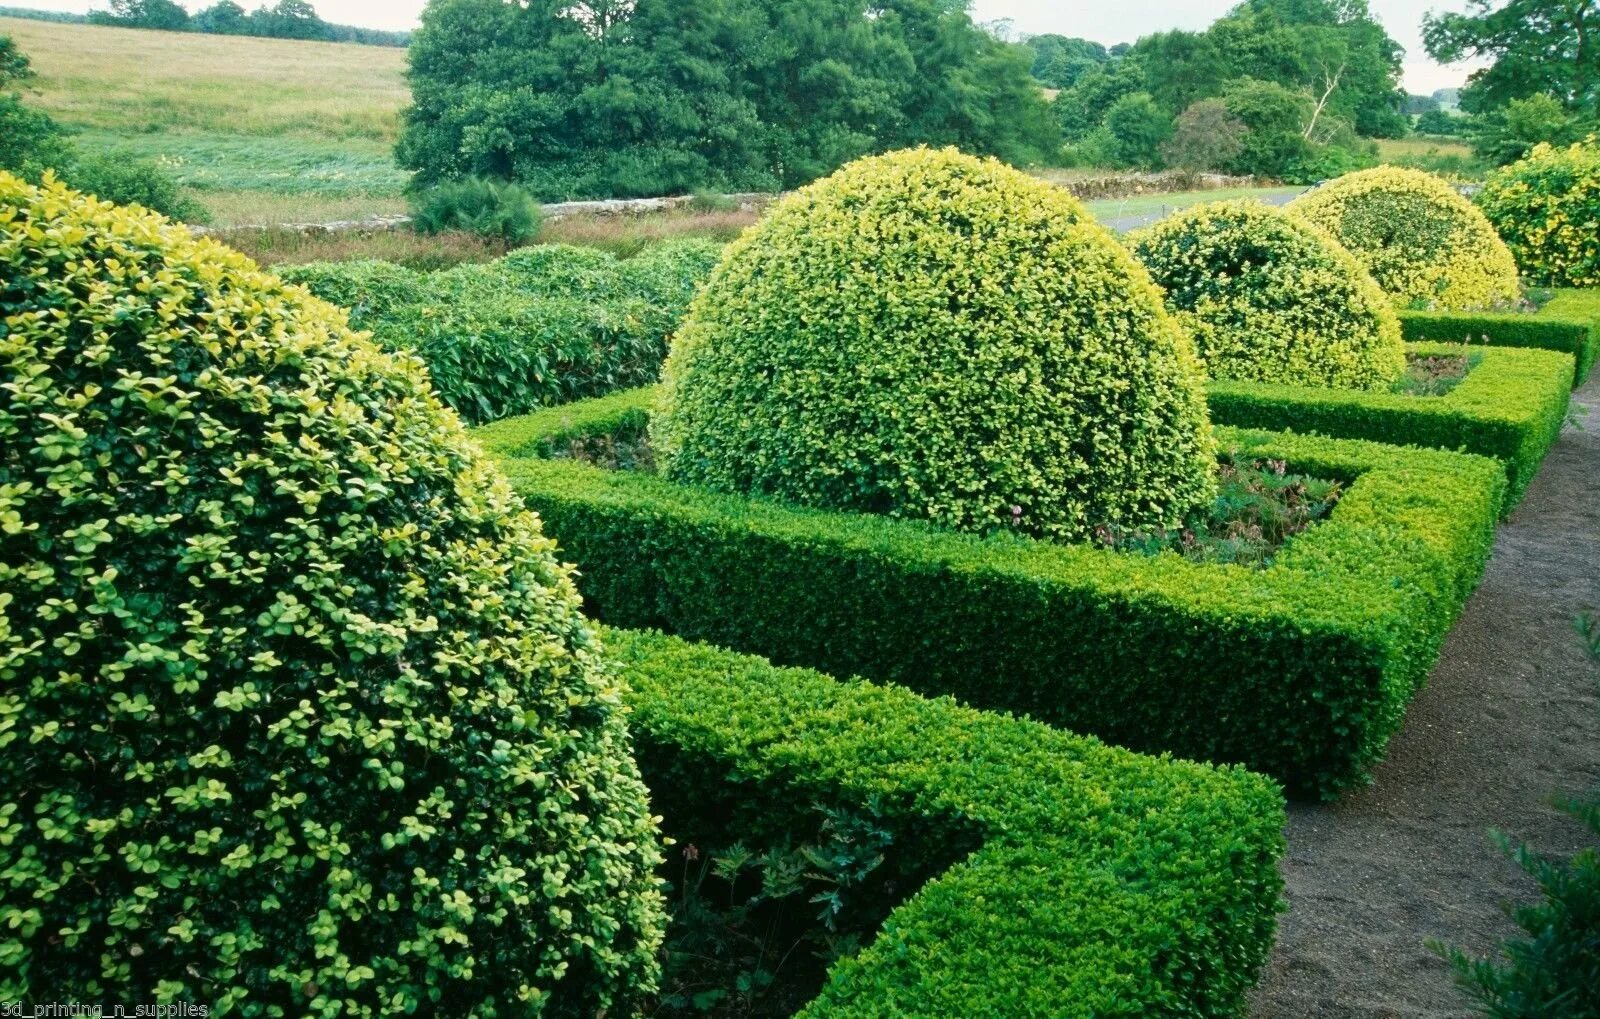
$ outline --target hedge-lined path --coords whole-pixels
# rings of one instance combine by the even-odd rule
[[[1512,518],[1502,525],[1486,575],[1451,636],[1427,688],[1418,695],[1372,786],[1331,805],[1291,805],[1285,870],[1290,908],[1281,919],[1277,947],[1254,999],[1255,1019],[1454,1019],[1475,1015],[1452,983],[1450,971],[1422,942],[1433,935],[1483,955],[1516,930],[1502,907],[1534,898],[1534,885],[1488,841],[1491,826],[1549,852],[1570,853],[1584,844],[1582,827],[1545,803],[1557,791],[1578,791],[1600,778],[1600,702],[1596,695],[1597,671],[1581,650],[1572,622],[1579,610],[1600,608],[1600,382],[1599,374],[1575,397],[1588,431],[1568,427]]]

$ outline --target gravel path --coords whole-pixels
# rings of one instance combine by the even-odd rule
[[[1457,1019],[1472,1016],[1446,965],[1424,947],[1431,935],[1483,955],[1515,931],[1502,906],[1534,897],[1533,884],[1486,839],[1493,826],[1549,852],[1570,853],[1584,845],[1582,827],[1544,802],[1557,791],[1579,791],[1600,778],[1600,706],[1596,694],[1596,673],[1579,646],[1571,621],[1580,610],[1600,610],[1600,382],[1598,377],[1574,401],[1591,410],[1582,430],[1568,428],[1511,520],[1502,525],[1485,578],[1451,635],[1427,688],[1418,695],[1372,786],[1332,805],[1291,805],[1285,870],[1290,908],[1281,919],[1277,948],[1253,1001],[1255,1019]]]

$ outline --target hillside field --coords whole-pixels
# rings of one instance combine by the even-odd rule
[[[154,31],[0,18],[0,34],[13,36],[38,73],[28,100],[77,132],[84,147],[125,151],[161,163],[197,193],[217,225],[324,222],[403,212],[407,175],[394,164],[392,152],[407,97],[404,50],[388,47]],[[1090,202],[1092,212],[1123,228],[1203,200],[1251,195],[1282,201],[1283,189],[1237,189]],[[564,230],[625,251],[634,241],[616,233],[695,233],[695,226],[647,224],[637,232],[613,222],[589,228],[571,224]],[[720,237],[729,227],[725,215],[704,232]],[[345,242],[316,243],[309,250],[347,249]]]

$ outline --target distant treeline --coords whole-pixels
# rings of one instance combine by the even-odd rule
[[[0,6],[0,17],[5,17],[59,23],[81,24],[88,21],[87,15],[4,6]]]
[[[334,24],[322,20],[308,0],[282,0],[270,6],[263,5],[250,12],[232,0],[222,0],[192,15],[174,0],[109,0],[109,10],[92,12],[85,17],[48,15],[44,12],[31,12],[17,16],[79,21],[84,20],[92,24],[213,34],[340,42],[399,47],[409,46],[410,33],[405,31],[386,31]]]

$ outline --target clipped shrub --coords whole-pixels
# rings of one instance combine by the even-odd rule
[[[1565,148],[1539,144],[1525,158],[1492,174],[1475,200],[1510,249],[1527,283],[1544,286],[1577,287],[1600,285],[1600,250],[1594,242],[1600,227],[1600,146],[1594,138]]]
[[[682,317],[722,257],[726,244],[717,241],[698,239],[682,239],[655,244],[622,263],[625,285],[630,294],[661,308],[678,319]]]
[[[337,262],[320,262],[281,266],[274,270],[285,281],[302,285],[314,295],[350,311],[350,325],[360,329],[372,329],[404,308],[425,300],[428,276],[392,263],[373,260]]]
[[[1388,385],[1405,371],[1405,356],[1399,321],[1387,298],[1356,259],[1323,230],[1290,213],[1253,201],[1227,201],[1200,205],[1180,212],[1130,236],[1128,245],[1166,294],[1167,304],[1190,333],[1211,378],[1342,388],[1377,389]]]
[[[0,843],[6,847],[0,997],[204,1001],[220,1013],[377,1016],[450,1009],[477,1016],[623,1014],[654,986],[662,921],[655,837],[618,703],[621,689],[549,538],[430,390],[417,360],[381,353],[328,306],[260,271],[247,259],[156,216],[0,177],[0,532]]]
[[[1289,207],[1328,231],[1364,265],[1381,287],[1399,307],[1435,310],[1480,310],[1511,304],[1520,294],[1516,265],[1509,250],[1482,213],[1443,180],[1421,170],[1384,166],[1345,175],[1296,199]]]
[[[1146,274],[1070,194],[998,163],[945,150],[914,149],[858,161],[781,202],[729,249],[680,329],[666,365],[663,413],[652,421],[652,442],[669,477],[723,491],[773,496],[798,503],[930,520],[952,528],[986,531],[1008,528],[1065,539],[1083,538],[1097,525],[1160,529],[1208,502],[1214,488],[1212,448],[1198,364]]]
[[[502,240],[511,245],[526,244],[537,235],[541,220],[540,206],[530,193],[519,185],[480,178],[467,178],[436,185],[419,194],[412,203],[412,224],[420,233],[431,234],[454,230],[461,230]]]
[[[1600,358],[1600,290],[1555,290],[1548,301],[1535,312],[1487,312],[1467,313],[1404,311],[1399,312],[1404,337],[1408,340],[1426,340],[1555,350],[1569,353],[1574,358],[1574,388],[1585,382],[1595,361]]]

